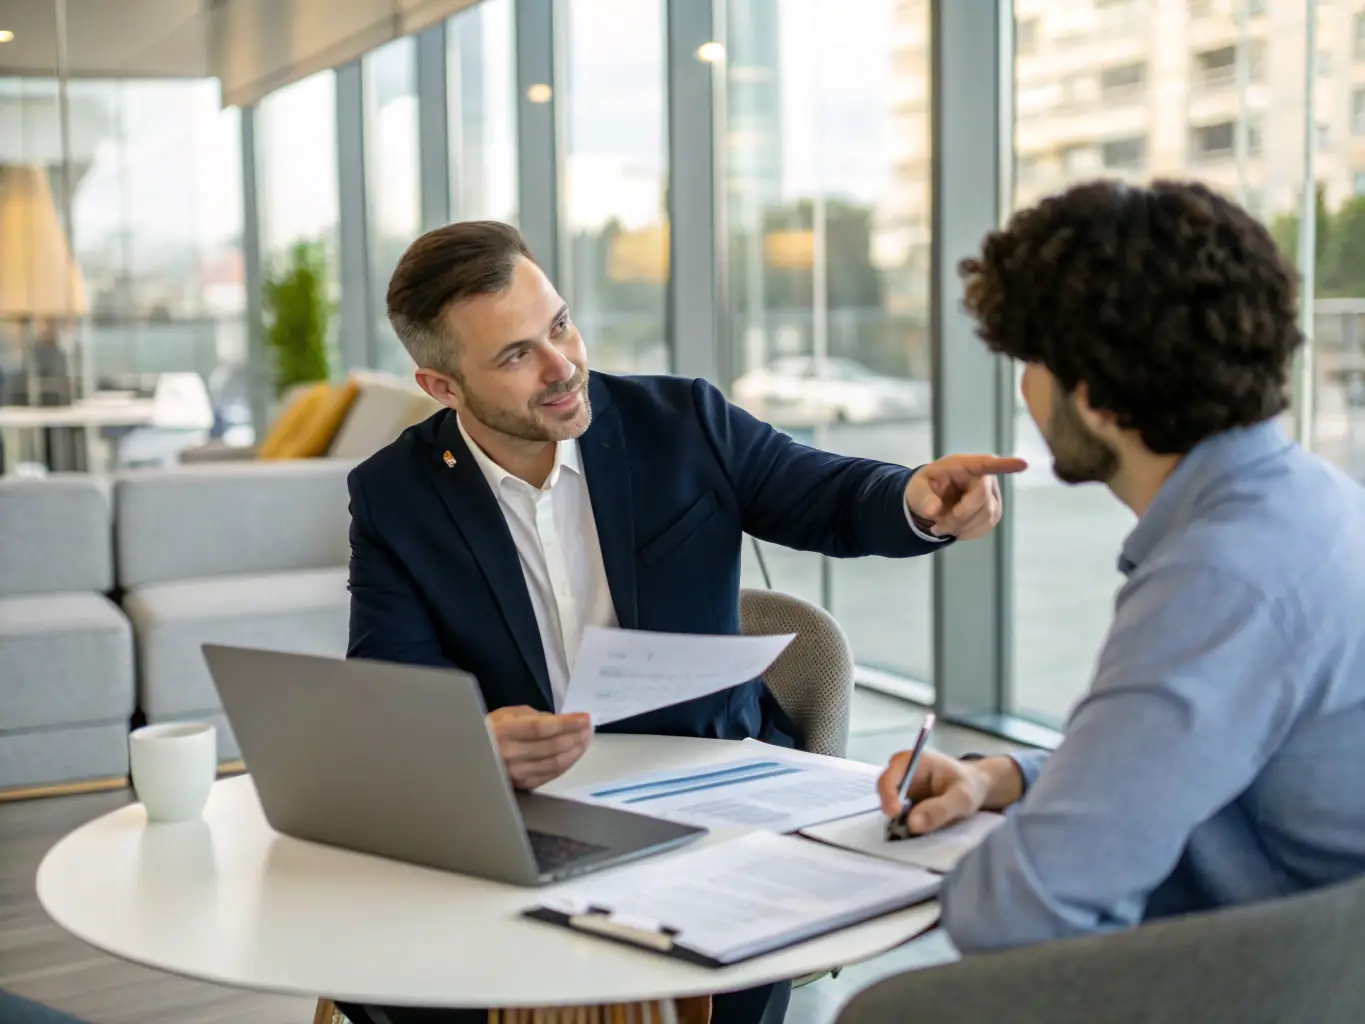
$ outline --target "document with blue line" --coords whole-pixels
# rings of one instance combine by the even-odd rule
[[[836,766],[777,756],[750,757],[701,766],[648,773],[575,789],[562,795],[581,801],[601,804],[708,829],[743,827],[786,833],[873,810],[879,803],[875,788],[877,768],[852,762]]]

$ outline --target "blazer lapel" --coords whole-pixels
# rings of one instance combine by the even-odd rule
[[[638,627],[638,613],[635,566],[635,541],[629,458],[624,433],[618,411],[612,407],[609,391],[595,372],[590,379],[590,396],[593,412],[593,424],[580,440],[580,449],[606,574],[618,622],[622,628],[633,629]]]
[[[464,441],[454,413],[449,411],[440,426],[436,450],[433,454],[434,485],[448,512],[477,561],[519,649],[539,688],[542,699],[541,710],[553,710],[553,700],[544,650],[516,548],[497,500]]]

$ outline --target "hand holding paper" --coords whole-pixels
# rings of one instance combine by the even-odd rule
[[[712,694],[761,676],[792,640],[795,634],[768,636],[738,636],[678,634],[590,627],[584,632],[562,708],[561,714],[587,713],[595,726],[606,724]]]

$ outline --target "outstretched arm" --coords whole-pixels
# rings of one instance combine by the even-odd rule
[[[742,508],[745,532],[762,540],[840,558],[873,555],[904,558],[936,550],[961,527],[964,539],[976,536],[993,526],[999,515],[998,491],[988,473],[1016,472],[1024,466],[1019,460],[979,456],[952,456],[916,470],[874,460],[837,455],[799,443],[731,403],[712,385],[699,379],[692,385],[700,422],[713,449],[728,475]],[[937,525],[918,528],[912,521],[912,511]]]

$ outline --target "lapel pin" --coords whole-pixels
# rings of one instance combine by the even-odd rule
[[[456,465],[456,460],[451,451],[447,450],[443,454],[443,461],[447,467],[452,468]]]

